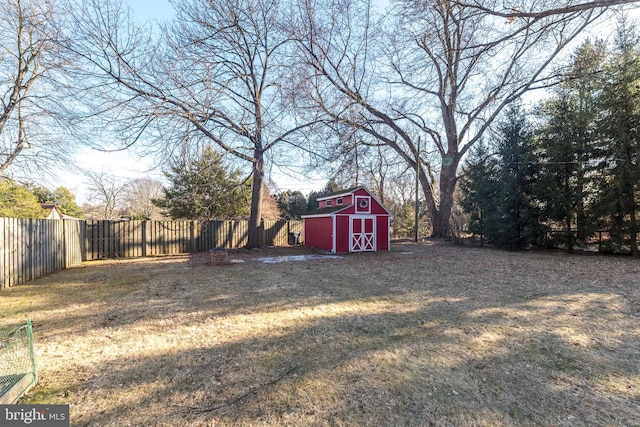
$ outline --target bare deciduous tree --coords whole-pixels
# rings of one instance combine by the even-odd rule
[[[137,178],[128,181],[125,187],[124,201],[126,205],[126,209],[129,215],[141,219],[151,219],[155,220],[161,218],[160,208],[153,204],[152,200],[163,198],[163,186],[161,181],[150,178]]]
[[[311,70],[299,83],[312,103],[335,122],[348,125],[390,147],[412,169],[419,168],[420,182],[435,238],[449,236],[449,224],[459,164],[466,152],[475,144],[508,104],[530,90],[552,78],[548,70],[563,49],[593,21],[604,13],[604,9],[591,9],[578,13],[552,15],[544,17],[513,20],[500,18],[452,0],[433,2],[398,1],[393,12],[377,20],[372,2],[365,0],[337,1],[303,1],[291,26],[297,40],[304,66]],[[492,11],[499,2],[482,2]],[[418,151],[419,139],[427,149]]]
[[[274,221],[279,219],[280,215],[277,203],[275,196],[271,195],[270,190],[265,186],[263,187],[262,204],[262,219],[269,221]]]
[[[21,171],[30,168],[42,167],[46,161],[53,161],[63,159],[65,152],[65,147],[55,135],[53,119],[55,114],[53,98],[57,85],[55,78],[63,60],[60,50],[58,29],[55,22],[57,12],[50,0],[0,0],[0,174],[8,170],[12,165],[20,167]]]
[[[176,3],[177,16],[173,26],[163,28],[159,37],[143,37],[130,23],[122,8],[106,0],[93,0],[83,5],[82,11],[76,11],[78,34],[73,50],[85,59],[87,100],[95,106],[86,117],[96,118],[93,112],[98,111],[103,119],[108,118],[109,124],[105,129],[118,131],[129,144],[151,142],[150,147],[167,155],[181,144],[197,142],[212,143],[245,164],[251,165],[252,192],[248,247],[257,247],[265,174],[265,162],[278,144],[286,144],[289,139],[308,128],[315,120],[299,123],[290,107],[288,85],[288,64],[293,60],[289,54],[290,42],[278,22],[284,12],[279,0],[193,0]]]
[[[120,218],[122,210],[125,205],[125,196],[126,186],[116,177],[104,171],[100,172],[86,172],[85,175],[88,181],[88,189],[92,214],[96,216],[96,219],[112,220]]]

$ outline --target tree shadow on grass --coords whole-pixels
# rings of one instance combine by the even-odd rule
[[[621,342],[604,348],[596,342],[584,347],[568,341],[550,325],[533,330],[517,326],[509,309],[526,312],[535,309],[518,304],[502,312],[475,316],[463,313],[437,321],[452,308],[449,302],[434,302],[405,312],[345,313],[338,316],[319,316],[275,334],[249,337],[232,342],[212,345],[204,341],[190,349],[140,357],[136,355],[107,361],[98,366],[73,398],[79,411],[78,424],[195,425],[217,422],[226,425],[262,423],[279,426],[295,420],[298,424],[403,425],[633,425],[637,411],[637,398],[630,392],[611,390],[606,379],[628,377],[630,386],[639,373],[637,363],[620,355],[633,355],[638,345]],[[94,411],[91,406],[101,401],[100,411]]]
[[[59,403],[72,403],[73,425],[161,425],[236,424],[467,425],[633,425],[638,406],[638,318],[633,312],[633,289],[622,280],[612,284],[607,269],[614,267],[633,268],[614,260],[585,262],[579,257],[554,257],[493,253],[490,264],[479,259],[483,253],[476,250],[453,251],[437,249],[410,255],[398,253],[350,256],[338,263],[319,261],[296,264],[233,266],[229,269],[215,269],[186,262],[117,266],[91,272],[94,282],[79,282],[83,293],[120,279],[126,281],[100,294],[103,300],[90,299],[69,313],[62,313],[68,303],[51,297],[43,312],[41,338],[71,349],[93,344],[85,360],[65,365],[82,377]],[[117,272],[108,280],[97,276]],[[64,278],[54,285],[64,289]]]

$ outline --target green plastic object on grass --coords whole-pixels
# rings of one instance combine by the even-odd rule
[[[18,328],[7,331],[0,331],[0,404],[13,404],[30,389],[37,383],[37,373],[33,341],[33,334],[31,321],[27,320],[26,324],[19,326]]]

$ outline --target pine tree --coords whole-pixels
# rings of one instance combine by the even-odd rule
[[[496,224],[497,209],[495,203],[499,189],[499,184],[497,180],[498,168],[496,158],[491,156],[487,146],[480,144],[473,149],[463,171],[460,182],[461,199],[460,204],[469,217],[468,231],[480,236],[482,245],[487,236],[491,237],[494,233],[492,226]]]
[[[309,194],[308,198],[307,209],[308,212],[318,209],[319,203],[317,199],[336,192],[344,188],[333,179],[330,179],[322,190],[318,191],[313,191]]]
[[[240,179],[240,172],[233,170],[227,170],[222,161],[222,157],[207,145],[195,159],[184,158],[174,162],[170,169],[164,173],[171,183],[169,187],[163,189],[164,199],[154,200],[154,204],[164,209],[164,213],[174,219],[192,219],[207,220],[246,217],[249,212],[248,202],[251,188]]]
[[[277,203],[281,218],[288,219],[300,219],[307,211],[307,198],[299,191],[294,191],[288,190],[277,195]]]
[[[640,209],[640,45],[638,36],[632,28],[624,20],[620,24],[616,40],[616,52],[606,71],[606,79],[599,99],[602,115],[599,125],[604,159],[601,163],[598,201],[601,217],[613,237],[614,251],[622,251],[628,238],[631,253],[635,256],[639,256],[637,236],[639,231],[638,216]]]
[[[37,198],[26,186],[20,185],[8,179],[0,179],[0,217],[27,218],[45,218],[45,212],[40,205]]]
[[[494,243],[499,246],[511,249],[523,249],[533,245],[538,245],[542,243],[544,236],[544,228],[540,222],[541,212],[535,196],[537,191],[536,184],[537,175],[539,168],[539,160],[535,155],[532,140],[532,134],[526,119],[519,105],[513,105],[509,109],[504,120],[500,123],[499,130],[500,138],[497,144],[497,151],[500,159],[498,175],[498,187],[496,205],[498,214],[494,217],[490,228],[494,229]]]
[[[465,171],[462,183],[463,196],[461,203],[466,212],[470,214],[470,230],[486,237],[487,242],[506,249],[523,249],[533,245],[540,245],[543,241],[545,228],[540,221],[540,209],[536,196],[538,189],[536,185],[539,168],[539,161],[534,152],[531,130],[519,105],[513,105],[508,110],[498,129],[498,139],[493,142],[494,155],[489,157],[487,149],[481,148],[473,152]]]
[[[603,43],[594,44],[587,41],[577,49],[568,68],[565,82],[557,88],[551,99],[545,102],[539,110],[538,115],[543,121],[537,132],[537,147],[543,165],[540,176],[541,191],[538,197],[542,204],[544,218],[563,231],[553,239],[565,245],[569,251],[573,250],[575,243],[582,243],[596,230],[596,224],[590,216],[588,203],[591,199],[589,177],[592,170],[589,160],[594,154],[596,120],[598,113],[595,103],[595,97],[600,85],[600,74],[606,52]]]

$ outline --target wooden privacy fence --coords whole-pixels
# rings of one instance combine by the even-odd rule
[[[248,221],[211,221],[207,222],[191,221],[132,221],[56,220],[0,218],[0,288],[10,287],[88,260],[193,253],[222,247],[232,249],[246,246],[248,237]],[[260,245],[284,246],[290,243],[290,233],[302,234],[302,221],[262,221],[260,233]]]
[[[82,222],[75,220],[57,220],[0,218],[0,288],[7,287],[26,282],[47,274],[78,264],[82,261]]]
[[[138,257],[207,251],[213,248],[240,248],[246,245],[248,240],[248,221],[227,220],[206,222],[192,221],[84,221],[84,248],[83,260],[91,260],[109,258]],[[260,244],[270,246],[284,246],[288,244],[289,233],[302,233],[302,221],[282,221],[262,221],[260,233]]]

